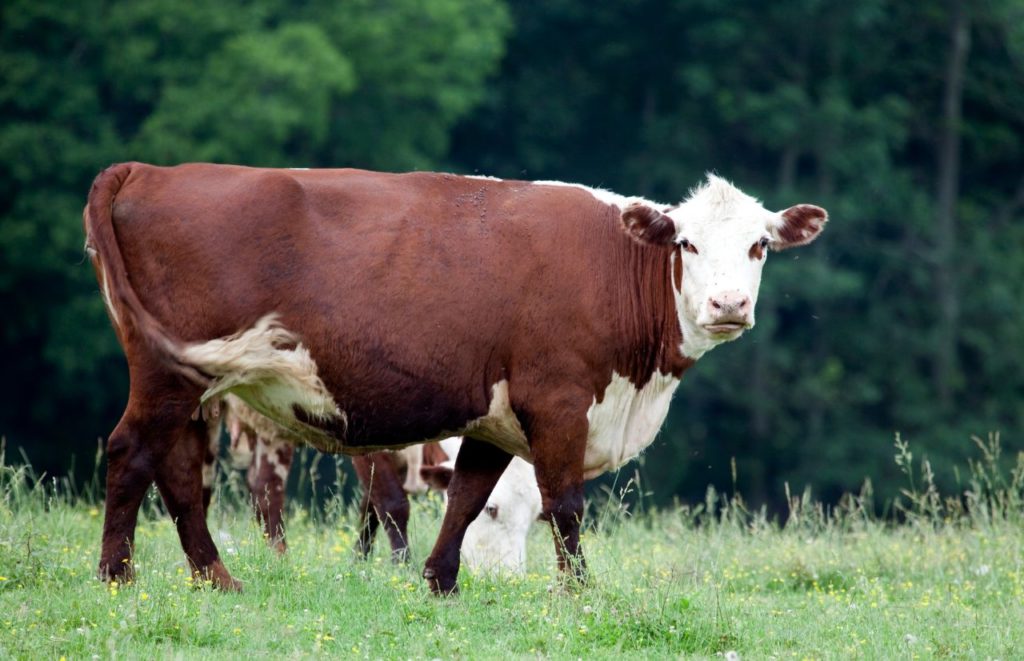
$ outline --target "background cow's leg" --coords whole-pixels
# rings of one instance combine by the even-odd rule
[[[531,416],[531,449],[538,486],[542,497],[542,518],[548,521],[552,527],[559,567],[564,572],[568,572],[581,582],[586,580],[585,560],[580,545],[580,529],[584,508],[584,490],[583,467],[587,439],[588,425],[584,409],[577,415],[568,414],[573,408],[566,406],[556,414]]]
[[[378,524],[382,524],[391,544],[393,562],[405,562],[408,558],[408,546],[407,527],[410,511],[408,497],[403,487],[403,480],[395,464],[393,455],[384,451],[352,458],[354,466],[364,491],[360,506],[360,531],[356,549],[364,558],[370,553]]]
[[[204,514],[208,513],[210,503],[212,499],[212,493],[216,475],[216,464],[219,453],[222,419],[222,415],[217,415],[207,422],[208,427],[207,434],[208,443],[202,466]]]
[[[360,515],[356,550],[360,557],[364,559],[368,556],[371,551],[376,532],[379,525],[379,520],[370,502],[370,495],[368,490],[364,487],[359,506]]]
[[[294,447],[286,442],[268,440],[257,436],[255,450],[253,454],[247,478],[253,505],[258,518],[263,524],[268,543],[280,554],[286,551],[285,533],[283,518],[285,499],[285,486],[294,454]]]
[[[499,478],[512,459],[512,455],[486,442],[465,438],[456,459],[455,471],[448,489],[448,503],[441,529],[433,550],[426,562],[424,574],[434,594],[449,594],[456,591],[461,546],[467,527],[479,515]]]

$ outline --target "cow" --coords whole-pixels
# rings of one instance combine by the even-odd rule
[[[472,572],[492,574],[524,574],[526,567],[526,546],[530,527],[542,514],[542,501],[532,466],[520,457],[513,457],[491,492],[481,512],[466,530],[461,549],[461,558]],[[447,505],[447,490],[454,473],[455,461],[450,460],[438,464],[421,468],[421,474],[432,487],[442,491]],[[453,447],[456,455],[459,447]]]
[[[204,501],[208,506],[218,451],[222,417],[230,439],[229,454],[233,467],[245,471],[252,504],[258,519],[263,525],[268,543],[281,554],[286,550],[283,516],[286,483],[294,454],[294,445],[279,437],[279,430],[273,422],[250,408],[235,396],[227,395],[220,403],[219,410],[210,416],[210,447],[204,463]],[[365,556],[369,551],[378,526],[382,523],[389,537],[395,558],[403,561],[407,553],[407,527],[409,505],[406,493],[421,493],[429,487],[419,474],[420,466],[438,464],[449,459],[436,443],[423,446],[411,446],[395,452],[379,452],[353,457],[354,466],[363,490],[358,551]]]
[[[377,529],[382,525],[389,538],[394,562],[408,561],[408,522],[410,506],[407,494],[420,493],[432,488],[446,494],[461,441],[457,436],[434,443],[411,446],[395,452],[383,451],[352,457],[362,491],[356,550],[363,559],[369,555]],[[264,417],[250,409],[234,396],[228,395],[222,400],[219,415],[210,420],[210,449],[204,463],[204,503],[209,505],[220,442],[221,418],[228,431],[230,460],[234,468],[246,471],[251,501],[258,519],[263,525],[268,544],[279,553],[287,551],[283,518],[286,483],[295,447],[277,438],[276,428]],[[532,523],[541,513],[541,501],[532,467],[516,456],[495,486],[484,509],[467,529],[462,556],[468,567],[478,573],[521,573],[525,571],[527,537]]]
[[[129,578],[138,508],[154,480],[171,515],[193,572],[223,589],[241,589],[220,558],[203,513],[202,464],[207,442],[203,408],[230,392],[276,423],[287,441],[355,455],[458,435],[465,437],[448,490],[449,505],[422,574],[435,595],[455,593],[463,537],[514,455],[532,462],[561,568],[570,579],[586,580],[586,567],[579,541],[584,480],[622,465],[653,442],[683,373],[708,351],[750,329],[767,252],[806,244],[818,237],[828,218],[823,208],[803,203],[774,213],[724,179],[711,175],[674,206],[563,182],[530,182],[423,172],[395,174],[349,169],[300,171],[191,163],[168,168],[132,162],[114,165],[97,175],[84,212],[86,246],[129,369],[130,388],[126,411],[108,439],[108,474],[99,574],[114,581]]]

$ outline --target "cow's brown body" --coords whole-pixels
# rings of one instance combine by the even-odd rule
[[[212,375],[185,359],[183,349],[245,330],[270,313],[307,349],[340,415],[317,416],[292,408],[309,441],[323,449],[355,454],[463,433],[468,437],[457,460],[445,522],[424,574],[437,592],[454,590],[462,536],[515,451],[533,460],[547,517],[554,526],[561,567],[581,566],[577,539],[583,504],[583,461],[588,441],[588,409],[602,401],[615,373],[640,389],[657,374],[678,378],[693,361],[684,355],[672,283],[680,284],[682,255],[662,224],[672,222],[658,212],[624,221],[623,210],[580,188],[425,173],[394,175],[352,170],[288,171],[194,164],[165,169],[134,163],[108,168],[94,183],[86,213],[88,240],[129,365],[132,388],[126,413],[109,439],[108,495],[100,573],[118,578],[127,571],[137,508],[147,485],[155,480],[177,524],[185,551],[195,568],[226,588],[235,585],[220,561],[202,516],[200,465],[205,447],[205,423],[192,419]],[[495,413],[501,388],[507,393],[506,409]]]

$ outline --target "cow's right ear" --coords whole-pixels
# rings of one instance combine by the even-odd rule
[[[451,467],[437,465],[439,466],[425,466],[420,469],[420,474],[423,480],[432,488],[441,491],[447,491],[454,472]]]
[[[828,213],[820,207],[809,204],[801,204],[789,208],[777,214],[775,221],[769,228],[772,238],[770,245],[771,249],[777,251],[808,244],[814,240],[820,234],[828,220]]]
[[[675,224],[670,217],[660,211],[640,202],[635,202],[622,211],[621,220],[626,231],[633,239],[643,244],[665,246],[671,245],[677,232]]]

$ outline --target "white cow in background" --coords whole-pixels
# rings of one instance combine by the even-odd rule
[[[514,457],[491,493],[483,510],[467,529],[461,551],[462,557],[471,571],[482,573],[524,573],[526,562],[526,543],[531,524],[539,519],[542,509],[541,498],[532,465],[518,457]],[[453,437],[439,442],[447,455],[453,458],[435,467],[422,467],[421,474],[433,488],[446,489],[452,475],[456,456],[461,445],[461,438]]]

